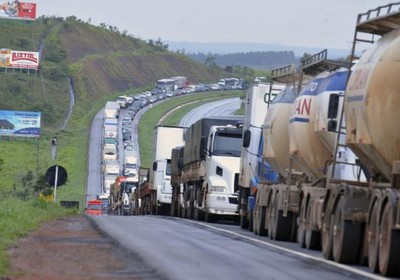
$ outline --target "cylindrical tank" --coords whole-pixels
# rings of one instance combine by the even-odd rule
[[[361,160],[363,164],[367,166],[372,175],[380,175],[389,182],[391,175],[391,171],[393,162],[400,159],[400,66],[400,30],[395,30],[387,34],[375,43],[372,48],[365,52],[357,63],[353,68],[346,91],[345,115],[347,124],[347,133],[346,142]]]
[[[333,72],[323,72],[310,81],[297,98],[293,104],[289,121],[289,134],[290,154],[310,180],[314,180],[325,174],[325,169],[328,161],[332,159],[336,137],[336,133],[327,131],[328,123],[328,105],[331,94],[343,94],[345,88],[348,72],[343,68]],[[340,111],[335,118],[339,119]]]
[[[264,145],[263,150],[263,156],[275,171],[276,169],[280,176],[286,178],[288,174],[289,162],[289,143],[288,126],[290,113],[292,105],[296,97],[295,91],[293,87],[288,87],[279,93],[274,100],[268,110],[264,121],[263,130]]]

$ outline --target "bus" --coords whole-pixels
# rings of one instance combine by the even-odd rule
[[[171,79],[161,79],[157,81],[155,85],[155,88],[161,90],[162,92],[173,91],[175,90],[175,80]]]

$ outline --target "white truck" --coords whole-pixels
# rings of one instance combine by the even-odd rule
[[[116,102],[119,104],[120,108],[124,108],[128,107],[128,100],[127,96],[123,96],[125,95],[121,96],[118,96]]]
[[[174,88],[175,90],[180,89],[186,88],[187,86],[187,77],[181,76],[175,76],[170,78],[171,79],[175,81],[175,88]]]
[[[181,183],[183,184],[183,196],[177,195],[178,190],[174,188],[174,197],[181,197],[184,201],[176,204],[185,206],[179,212],[187,218],[192,218],[200,220],[204,218],[208,223],[218,218],[234,218],[238,216],[237,211],[238,198],[236,193],[238,190],[238,182],[240,162],[240,150],[242,139],[242,122],[243,118],[240,116],[229,116],[225,117],[202,118],[189,127],[186,133],[185,140]]]
[[[285,84],[279,84],[275,83],[269,84],[264,84],[260,83],[252,86],[247,90],[245,101],[245,110],[243,124],[243,139],[241,153],[239,180],[239,206],[240,224],[242,228],[248,228],[252,215],[252,210],[254,203],[253,197],[250,191],[252,185],[252,181],[258,180],[256,176],[257,170],[260,142],[262,139],[262,128],[265,116],[268,110],[269,105],[279,92],[285,88]]]
[[[106,138],[117,138],[118,132],[118,119],[116,118],[106,118],[104,119],[104,123],[103,130],[104,128],[104,133],[103,137]]]
[[[106,105],[105,106],[104,114],[104,118],[118,118],[119,114],[120,106],[117,102],[111,101],[107,101]]]
[[[166,214],[170,209],[172,195],[171,182],[171,150],[175,147],[184,145],[184,133],[187,128],[175,126],[162,126],[160,125],[155,127],[153,141],[153,156],[154,160],[152,168],[150,170],[150,176],[149,180],[140,186],[139,192],[140,194],[136,197],[141,200],[141,213],[160,214]]]
[[[117,148],[115,144],[113,144],[105,143],[103,147],[103,152],[102,154],[103,160],[117,160],[118,158]]]
[[[124,174],[125,176],[129,176],[129,174],[134,174],[138,175],[137,157],[134,151],[125,151],[124,158]]]
[[[120,172],[120,168],[118,160],[104,160],[103,163],[103,175],[104,179],[103,188],[103,192],[110,195],[110,191],[111,183],[112,185],[115,181]]]

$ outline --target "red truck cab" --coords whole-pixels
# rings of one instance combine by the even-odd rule
[[[97,200],[92,200],[88,201],[88,203],[86,209],[86,214],[89,215],[101,215],[103,214],[102,203],[101,201],[96,199]]]

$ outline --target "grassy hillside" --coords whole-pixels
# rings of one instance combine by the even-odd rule
[[[86,177],[88,139],[92,118],[103,107],[107,100],[111,100],[123,93],[136,93],[152,87],[157,79],[179,75],[187,76],[191,82],[213,82],[226,75],[217,69],[210,69],[189,59],[184,55],[170,52],[159,42],[146,42],[106,25],[97,27],[71,17],[67,19],[57,18],[41,18],[33,22],[16,21],[4,19],[0,21],[2,32],[0,39],[0,47],[17,50],[34,51],[43,50],[39,70],[35,75],[23,73],[11,74],[0,70],[0,110],[42,111],[42,133],[39,139],[12,138],[4,137],[0,138],[0,173],[3,179],[0,183],[0,192],[6,197],[16,196],[26,198],[36,195],[32,190],[37,180],[51,165],[58,164],[63,166],[67,169],[69,177],[66,185],[62,187],[58,193],[59,199],[84,201],[84,192]],[[71,118],[65,129],[60,129],[68,113],[70,99],[68,82],[71,77],[75,91],[75,104]],[[50,161],[50,139],[54,136],[58,137],[58,156],[56,161]]]

